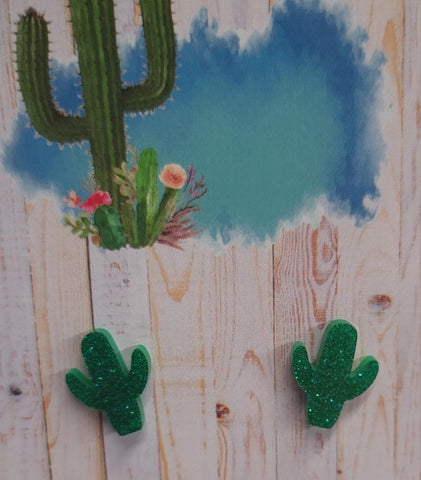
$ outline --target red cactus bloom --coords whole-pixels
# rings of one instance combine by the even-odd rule
[[[159,176],[160,181],[167,187],[173,189],[178,190],[182,188],[185,184],[187,180],[187,176],[186,172],[180,165],[176,164],[169,164],[164,166]]]
[[[105,205],[111,205],[112,201],[111,197],[109,193],[105,191],[97,191],[90,195],[87,200],[82,203],[81,208],[92,215],[98,207]]]

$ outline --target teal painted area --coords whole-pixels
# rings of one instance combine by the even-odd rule
[[[371,217],[364,205],[364,197],[378,197],[376,181],[383,152],[376,117],[376,99],[384,58],[380,53],[368,61],[364,53],[365,33],[359,32],[352,38],[345,26],[344,17],[324,10],[317,1],[304,3],[287,0],[283,9],[274,8],[267,31],[253,39],[246,50],[241,50],[236,34],[220,35],[216,24],[209,24],[205,10],[201,11],[192,26],[190,40],[178,46],[177,89],[172,93],[173,100],[147,117],[126,118],[128,142],[141,151],[148,147],[156,149],[160,168],[169,163],[178,163],[186,168],[192,162],[199,175],[204,174],[209,193],[200,200],[204,211],[196,214],[196,221],[202,229],[229,242],[233,231],[240,229],[251,238],[273,237],[280,221],[291,219],[303,208],[322,194],[338,212],[350,214],[359,222]],[[21,116],[15,136],[4,160],[9,168],[24,178],[27,186],[53,188],[61,197],[73,188],[82,194],[91,170],[91,164],[86,145],[60,151],[57,146],[48,147],[43,139],[34,140],[34,130],[22,127],[28,119]],[[58,103],[66,109],[75,111],[82,106],[77,96],[82,90],[77,84],[77,67],[66,69],[52,65],[57,70],[55,84]],[[137,83],[143,66],[142,41],[140,36],[135,48],[124,48],[122,71],[126,69],[125,82]]]
[[[261,82],[255,71],[245,75],[236,89],[232,89],[232,78],[226,79],[220,71],[216,79],[210,74],[206,80],[208,89],[202,83],[191,86],[182,103],[167,106],[164,118],[150,117],[147,127],[138,122],[129,129],[131,140],[140,147],[146,141],[156,149],[161,162],[193,163],[205,176],[210,192],[202,200],[203,212],[198,216],[202,225],[209,227],[212,234],[219,232],[227,239],[228,229],[241,227],[244,232],[254,232],[261,238],[274,234],[279,220],[291,218],[302,205],[304,197],[314,198],[324,192],[333,175],[332,165],[345,154],[343,127],[337,120],[341,112],[339,103],[327,88],[325,73],[316,66],[292,66],[284,69],[282,77],[273,83]]]

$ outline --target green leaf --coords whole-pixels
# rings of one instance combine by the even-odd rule
[[[132,190],[127,185],[123,185],[120,187],[120,191],[121,195],[130,198],[132,195]]]

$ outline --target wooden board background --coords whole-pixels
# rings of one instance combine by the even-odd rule
[[[421,6],[419,0],[325,0],[331,6],[348,4],[352,26],[368,29],[367,56],[381,48],[387,57],[382,92],[385,108],[382,114],[382,134],[387,143],[387,154],[378,183],[382,193],[376,218],[360,229],[347,220],[328,219],[322,210],[314,223],[302,222],[282,230],[273,245],[247,248],[233,243],[216,251],[200,241],[187,243],[184,253],[158,247],[137,251],[104,252],[72,236],[61,224],[59,212],[53,200],[43,197],[27,199],[21,184],[4,171],[0,171],[0,465],[1,479],[225,479],[351,479],[416,480],[421,478],[421,387],[420,202],[421,73],[420,57]],[[121,439],[95,411],[86,408],[69,395],[63,377],[70,367],[83,367],[79,349],[81,337],[95,326],[106,327],[114,334],[121,350],[141,343],[147,346],[153,357],[153,374],[143,397],[147,424],[141,432]],[[378,379],[368,392],[345,406],[337,426],[326,432],[305,424],[304,398],[290,375],[289,353],[292,342],[301,338],[315,355],[324,323],[334,318],[351,319],[360,332],[356,358],[369,353],[377,356],[381,366]],[[31,5],[49,14],[55,56],[63,59],[74,53],[64,0],[0,0],[0,135],[3,140],[10,136],[19,103],[13,59],[13,34],[18,14]],[[177,0],[174,4],[177,33],[186,36],[192,16],[202,4],[224,28],[260,28],[265,24],[270,7],[268,0]],[[139,12],[133,0],[117,0],[118,29],[130,36],[140,22]]]

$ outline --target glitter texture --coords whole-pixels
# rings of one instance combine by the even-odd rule
[[[353,372],[352,367],[357,339],[357,331],[350,323],[344,320],[334,320],[326,327],[317,359],[314,363],[310,364],[306,349],[302,342],[295,342],[292,348],[292,369],[296,380],[307,396],[307,420],[310,425],[326,428],[331,428],[337,420],[345,401],[356,397],[364,392],[376,378],[379,368],[377,360],[371,356],[365,357]]]
[[[103,329],[96,329],[83,338],[81,346],[82,354],[91,379],[86,378],[83,373],[76,369],[70,370],[66,376],[66,382],[71,392],[86,405],[92,408],[103,410],[114,428],[120,435],[130,434],[141,429],[144,422],[144,416],[142,404],[136,399],[143,391],[147,382],[151,364],[149,355],[145,347],[139,346],[132,351],[131,362],[131,368],[129,372],[110,333]]]

